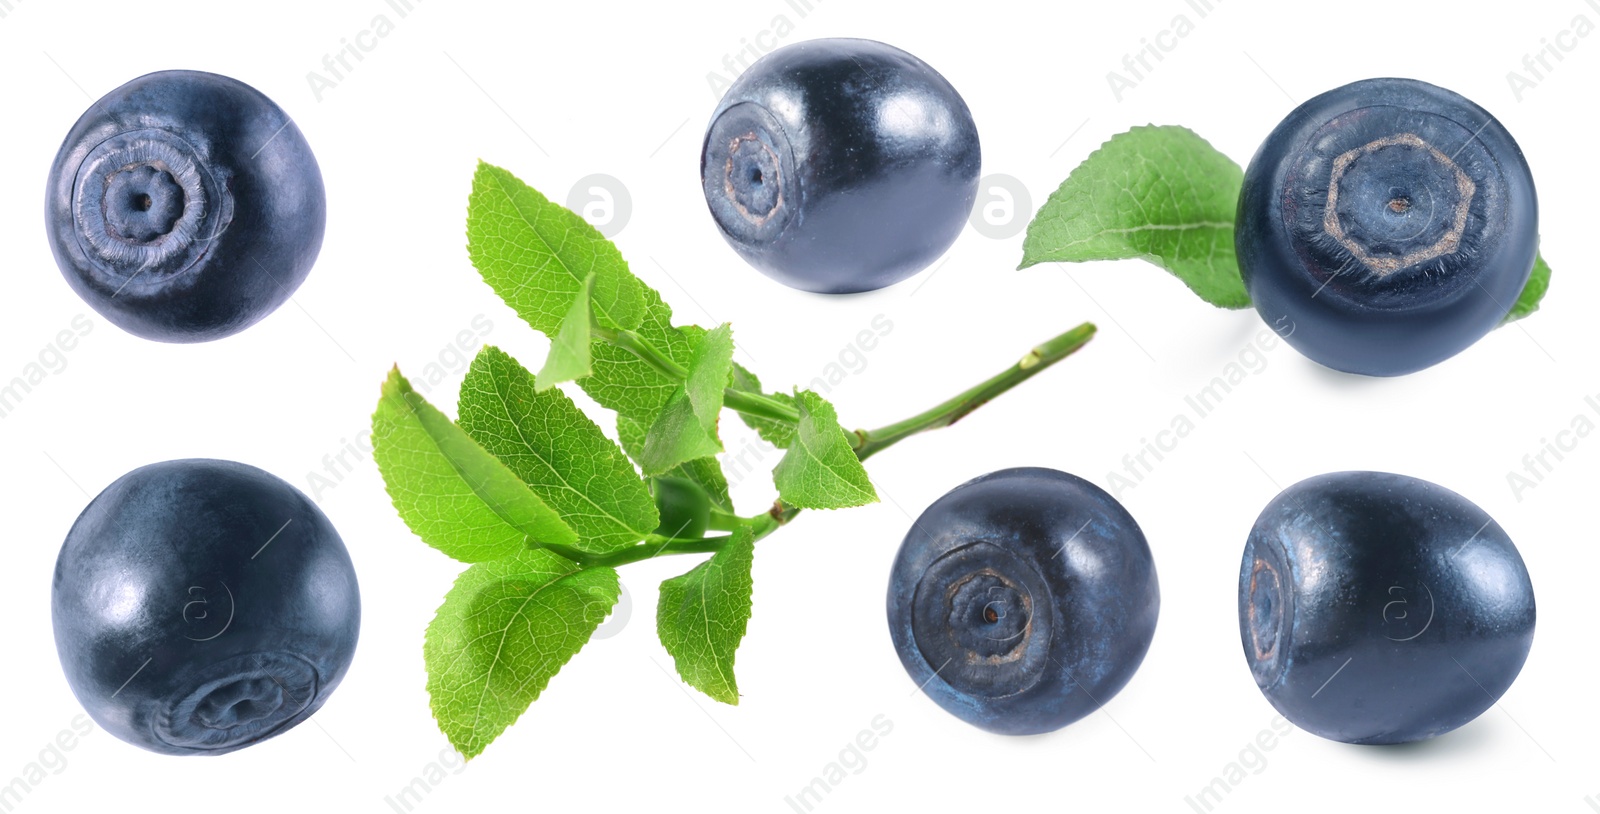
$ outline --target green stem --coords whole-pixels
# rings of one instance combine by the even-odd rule
[[[544,546],[550,551],[573,561],[585,568],[598,566],[615,567],[658,557],[682,554],[711,553],[719,551],[732,539],[732,535],[706,538],[690,539],[653,538],[635,546],[605,555],[586,554],[563,546]],[[801,510],[779,504],[767,513],[749,518],[734,518],[740,525],[749,527],[754,534],[753,542],[763,539],[791,520]]]
[[[724,511],[715,507],[711,507],[709,528],[718,531],[734,531],[741,525],[745,524],[746,520],[733,513]]]
[[[631,353],[668,378],[681,382],[687,379],[687,370],[678,364],[633,331],[627,330],[614,331],[602,329],[596,329],[595,334],[615,345]]]
[[[709,553],[719,551],[730,537],[715,537],[692,540],[662,540],[658,542],[645,542],[620,551],[605,555],[579,554],[575,557],[563,554],[585,568],[598,566],[615,567],[656,557],[680,554]]]
[[[984,404],[1066,358],[1084,346],[1095,335],[1096,327],[1090,323],[1085,323],[1035,347],[1017,363],[1001,373],[929,410],[905,420],[871,431],[857,431],[856,454],[863,461],[906,438],[919,433],[952,425]]]
[[[873,431],[856,431],[856,456],[862,461],[912,435],[952,425],[976,409],[1076,352],[1095,336],[1096,326],[1085,323],[1033,348],[1020,361],[995,376],[916,416]],[[602,565],[612,567],[668,555],[718,552],[733,537],[729,536],[688,540],[656,538],[612,554],[593,555],[558,546],[546,546],[551,551],[587,567]],[[713,509],[712,528],[732,532],[742,525],[751,528],[758,542],[792,520],[801,510],[778,501],[766,514],[745,518]],[[605,332],[606,338],[636,355],[663,373],[680,381],[688,376],[685,371],[630,331]],[[732,396],[749,397],[755,395],[729,389],[726,404],[736,410]],[[789,406],[762,396],[762,400],[793,411]]]
[[[786,422],[790,424],[798,424],[800,417],[797,409],[790,405],[761,394],[745,392],[730,387],[724,389],[724,406],[746,415]]]
[[[759,541],[791,521],[801,510],[778,501],[768,512],[745,520],[746,524],[750,526],[754,532],[754,541]]]

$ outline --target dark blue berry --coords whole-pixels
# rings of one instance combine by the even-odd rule
[[[757,60],[732,85],[713,114],[702,145],[701,172],[705,198],[724,237],[751,265],[787,286],[822,293],[851,293],[883,288],[919,272],[945,252],[960,233],[975,201],[981,161],[978,134],[967,106],[950,83],[918,58],[886,44],[862,39],[820,39],[783,47]]]
[[[1370,79],[1329,91],[1299,106],[1267,137],[1246,171],[1237,219],[1236,246],[1243,277],[1256,308],[1269,324],[1281,326],[1288,342],[1314,361],[1342,371],[1377,376],[1401,375],[1437,364],[1470,346],[1504,320],[1529,278],[1537,250],[1537,201],[1530,171],[1519,147],[1499,121],[1479,106],[1451,91],[1409,79]]]
[[[319,252],[324,232],[326,206],[320,169],[302,134],[283,110],[255,89],[227,77],[192,71],[167,71],[140,77],[107,94],[86,111],[66,137],[51,168],[46,197],[46,223],[56,261],[67,282],[96,312],[133,335],[165,342],[202,342],[240,332],[280,307],[306,278]]]
[[[1108,493],[1075,476],[1049,469],[1023,468],[994,472],[957,487],[930,506],[914,524],[898,551],[891,574],[887,602],[890,631],[897,653],[914,682],[945,710],[974,725],[1001,734],[1023,735],[1054,731],[1086,716],[1119,692],[1137,670],[1152,640],[1160,605],[1156,572],[1146,540],[1132,517]]]
[[[120,739],[152,751],[170,754],[222,754],[283,733],[315,713],[343,678],[353,656],[359,631],[360,605],[356,575],[343,542],[322,512],[290,484],[252,466],[219,460],[177,460],[140,467],[112,483],[91,502],[72,527],[58,557],[52,588],[52,614],[58,654],[71,688],[92,719]]]
[[[1464,725],[1492,706],[1513,683],[1529,652],[1535,628],[1535,602],[1528,571],[1506,532],[1481,509],[1458,494],[1420,479],[1378,472],[1341,472],[1311,478],[1288,488],[1270,502],[1254,525],[1244,552],[1238,590],[1240,636],[1252,674],[1271,704],[1294,724],[1323,737],[1349,743],[1394,744],[1431,738]]]

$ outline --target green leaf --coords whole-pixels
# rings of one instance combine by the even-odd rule
[[[649,382],[652,376],[655,383],[633,393],[634,398],[627,398],[621,387],[614,387],[615,382],[597,382],[588,394],[610,409],[618,409],[616,431],[624,449],[634,461],[641,461],[650,425],[636,419],[641,414],[659,414],[677,390],[673,382],[645,365],[645,369],[627,368],[627,374]],[[707,331],[699,325],[686,325],[681,328],[671,328],[672,312],[653,289],[646,288],[646,320],[639,333],[655,337],[670,357],[686,366]],[[733,513],[733,500],[728,494],[728,481],[715,457],[703,457],[680,465],[666,474],[689,479],[700,486],[719,508]],[[659,406],[650,407],[662,392],[668,396]],[[608,376],[617,377],[622,368],[607,370]],[[634,366],[643,364],[634,359]]]
[[[659,475],[685,462],[719,454],[722,450],[721,444],[701,423],[684,388],[680,387],[651,426],[637,459],[645,475]]]
[[[734,508],[729,492],[729,484],[725,474],[717,458],[707,457],[686,462],[667,474],[687,479],[699,485],[708,494],[713,506],[727,512],[733,512]]]
[[[397,368],[390,372],[373,418],[373,455],[392,501],[404,522],[427,544],[462,562],[478,562],[510,556],[526,548],[529,541],[570,546],[578,537],[551,507],[532,491],[514,473],[414,391]]]
[[[725,391],[730,382],[734,346],[730,326],[725,323],[717,328],[705,333],[691,354],[686,385],[687,393],[695,414],[704,428],[714,434],[719,414],[722,409]]]
[[[617,247],[578,215],[548,199],[504,169],[480,162],[474,177],[467,222],[468,246],[472,263],[495,292],[535,329],[554,338],[589,276],[594,276],[593,311],[600,324],[611,329],[634,329],[644,314],[643,284],[630,272]]]
[[[745,634],[752,606],[754,534],[748,526],[741,526],[719,552],[687,573],[664,581],[661,586],[657,618],[659,639],[674,659],[678,673],[685,681],[715,700],[737,706],[738,692],[733,668],[737,649]]]
[[[629,352],[608,342],[597,341],[592,345],[593,375],[578,382],[581,388],[602,406],[649,428],[681,384],[662,374]],[[643,319],[634,330],[641,340],[651,345],[679,366],[688,367],[692,350],[690,339],[671,324],[672,311],[652,288],[643,287],[645,307]]]
[[[1143,126],[1115,136],[1078,166],[1044,204],[1027,229],[1021,269],[1045,262],[1079,262],[1138,258],[1168,269],[1204,300],[1219,307],[1238,309],[1250,306],[1235,254],[1234,226],[1243,173],[1239,166],[1189,129],[1172,126]]]
[[[730,380],[733,346],[730,326],[725,324],[692,340],[694,344],[685,385],[677,389],[652,425],[636,458],[647,475],[658,475],[689,461],[714,456],[723,450],[717,434],[718,419],[723,405],[723,397]]]
[[[667,475],[685,478],[699,485],[709,496],[713,505],[725,511],[732,512],[734,508],[730,497],[728,481],[718,460],[714,457],[705,457],[686,462],[672,469]],[[618,416],[617,423],[619,439],[625,452],[636,461],[640,460],[647,432],[647,428],[624,416]]]
[[[563,665],[578,652],[609,613],[620,595],[617,573],[606,566],[582,570],[569,561],[544,551],[523,551],[510,558],[473,565],[459,576],[426,631],[424,647],[431,707],[442,732],[465,758],[475,757],[525,712]]]
[[[1540,253],[1536,258],[1530,277],[1519,297],[1501,324],[1505,325],[1528,316],[1537,311],[1549,287],[1551,270]]]
[[[840,427],[833,406],[812,391],[799,391],[797,402],[800,418],[794,443],[774,470],[774,480],[782,500],[792,506],[810,509],[831,509],[853,507],[875,502],[878,498],[863,466],[855,454],[847,433]]]
[[[543,391],[562,382],[577,380],[592,374],[591,336],[593,319],[592,298],[595,276],[591,273],[553,339],[544,365],[536,377],[536,389]]]
[[[474,360],[461,386],[459,424],[470,436],[501,461],[558,513],[579,536],[574,546],[587,553],[605,554],[626,548],[645,538],[660,522],[649,490],[620,449],[559,389],[537,392],[533,376],[500,349],[486,345]]]
[[[763,439],[779,448],[787,448],[792,445],[797,426],[792,423],[740,413],[741,419]],[[742,366],[735,363],[734,368],[732,388],[747,393],[762,394],[762,383],[755,375]],[[767,393],[767,397],[795,406],[797,401],[792,395],[781,393]]]

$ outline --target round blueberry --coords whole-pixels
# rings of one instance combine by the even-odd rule
[[[1022,735],[1055,731],[1089,714],[1120,691],[1136,671],[1152,640],[1159,610],[1159,589],[1150,550],[1136,522],[1112,496],[1083,479],[1048,468],[1018,468],[991,473],[959,486],[936,501],[916,521],[897,554],[891,574],[887,604],[890,633],[902,664],[918,686],[945,710],[976,726],[999,734]]]
[[[122,476],[94,499],[74,523],[58,556],[52,588],[52,617],[59,658],[74,694],[99,725],[124,741],[167,755],[222,754],[280,734],[314,714],[344,677],[357,642],[361,610],[356,575],[344,544],[321,510],[288,483],[254,467],[227,461],[190,459],[147,465]]]
[[[927,267],[950,247],[967,221],[976,197],[981,161],[977,131],[968,108],[954,88],[926,63],[890,45],[862,39],[820,39],[793,44],[773,51],[752,64],[729,89],[714,112],[704,138],[700,168],[704,195],[722,234],[747,262],[781,283],[801,290],[836,294],[874,290],[899,282]]]
[[[1257,310],[1269,324],[1279,325],[1288,342],[1314,361],[1340,371],[1377,376],[1400,375],[1429,367],[1464,350],[1503,321],[1529,278],[1537,250],[1537,201],[1530,171],[1519,147],[1499,121],[1479,106],[1453,92],[1415,80],[1386,78],[1361,81],[1319,95],[1294,110],[1267,138],[1247,168],[1238,209],[1236,247],[1244,281]]]
[[[287,300],[308,275],[323,241],[326,207],[321,173],[309,145],[287,114],[263,94],[234,79],[195,71],[164,71],[135,79],[95,102],[70,130],[51,167],[46,196],[46,223],[55,260],[68,283],[95,311],[131,334],[163,342],[202,342],[238,333],[266,316]]]
[[[709,527],[711,506],[709,497],[700,486],[684,478],[672,477],[658,477],[650,480],[660,521],[655,533],[665,537],[680,539],[694,539],[703,537]]]
[[[1293,723],[1319,736],[1348,743],[1391,744],[1428,739],[1462,726],[1492,706],[1512,684],[1528,655],[1535,628],[1535,601],[1527,569],[1508,535],[1484,511],[1460,495],[1424,480],[1378,472],[1341,472],[1310,478],[1286,489],[1269,503],[1254,525],[1245,548],[1239,581],[1239,626],[1245,654],[1255,680],[1272,705]]]

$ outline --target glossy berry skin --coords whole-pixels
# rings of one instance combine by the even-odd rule
[[[1253,677],[1272,705],[1295,725],[1328,739],[1357,744],[1396,744],[1432,738],[1464,725],[1492,706],[1512,684],[1528,655],[1535,628],[1535,603],[1530,578],[1519,553],[1503,529],[1467,498],[1424,480],[1378,472],[1341,472],[1314,477],[1289,487],[1271,501],[1255,523],[1245,549],[1239,580],[1239,631]]]
[[[703,142],[701,172],[704,195],[723,236],[748,263],[787,286],[808,291],[837,294],[875,290],[906,279],[932,263],[953,243],[968,219],[976,197],[981,163],[978,135],[969,110],[957,91],[926,63],[890,45],[863,39],[819,39],[781,47],[753,63],[728,90],[713,114]]]
[[[263,94],[233,78],[193,71],[165,71],[140,77],[107,94],[88,109],[68,133],[51,168],[46,195],[46,225],[57,266],[76,293],[107,320],[139,337],[166,342],[203,342],[238,333],[268,315],[289,298],[308,275],[323,241],[326,207],[322,174],[307,142],[287,114]]]
[[[890,631],[898,656],[914,683],[945,710],[973,725],[998,734],[1025,735],[1055,731],[1093,712],[1123,688],[1140,665],[1153,637],[1160,605],[1157,578],[1149,547],[1136,522],[1112,496],[1081,478],[1046,468],[1019,468],[994,472],[959,486],[936,501],[914,522],[893,563],[887,601]]]
[[[1530,170],[1517,143],[1490,113],[1456,93],[1415,80],[1386,78],[1360,81],[1325,93],[1296,108],[1266,139],[1246,170],[1237,216],[1236,247],[1244,282],[1260,315],[1308,358],[1339,371],[1376,376],[1402,375],[1437,364],[1470,346],[1504,320],[1529,278],[1537,250],[1537,202]]]
[[[147,465],[122,476],[93,500],[72,527],[58,557],[52,589],[52,616],[59,657],[71,688],[92,719],[118,738],[154,752],[178,755],[215,755],[237,750],[287,731],[316,712],[346,674],[358,640],[360,605],[356,575],[343,542],[322,512],[291,485],[255,467],[227,461],[191,459]]]
[[[701,487],[687,479],[674,477],[658,477],[651,480],[654,499],[661,522],[654,533],[667,537],[678,539],[696,539],[704,536],[709,527],[711,507],[709,498]]]

